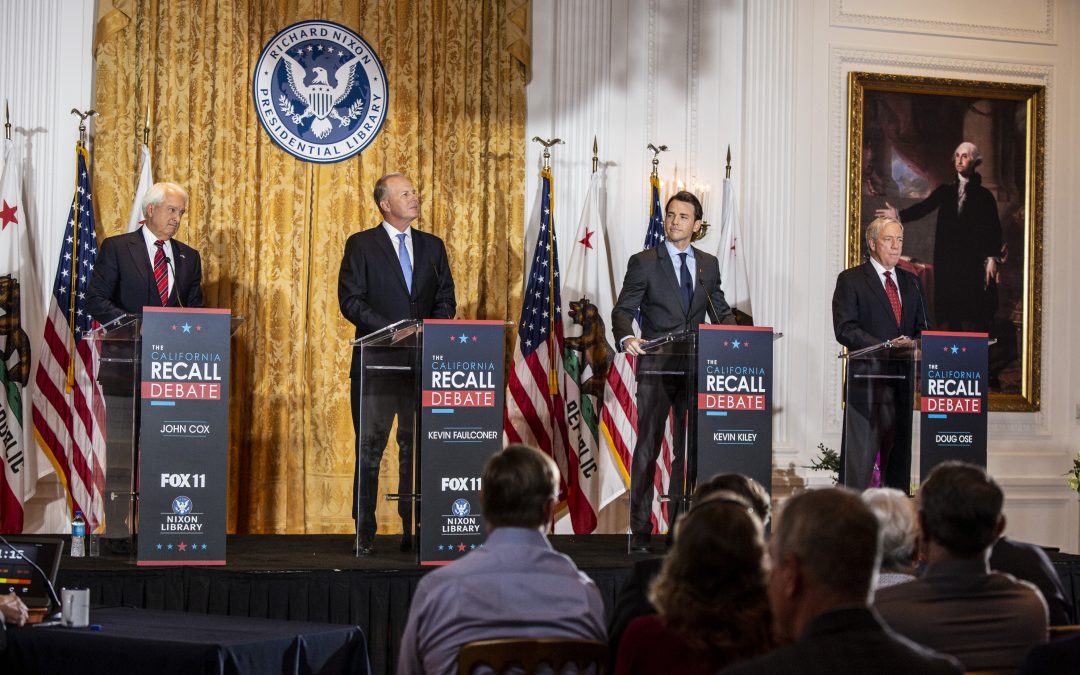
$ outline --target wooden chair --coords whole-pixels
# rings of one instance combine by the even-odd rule
[[[1068,637],[1080,634],[1080,625],[1061,625],[1057,626],[1049,626],[1049,636],[1051,641]]]
[[[527,673],[533,673],[542,664],[548,664],[556,674],[567,664],[574,663],[581,673],[591,665],[597,675],[603,675],[607,660],[607,644],[599,641],[557,638],[545,638],[525,639],[510,638],[475,641],[467,644],[460,649],[458,659],[458,675],[471,675],[478,666],[486,665],[499,674],[514,666],[521,668]]]

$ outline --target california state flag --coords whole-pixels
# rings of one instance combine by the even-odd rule
[[[23,505],[34,493],[38,476],[37,450],[24,423],[23,392],[36,361],[31,352],[31,335],[40,336],[42,321],[40,294],[32,257],[26,215],[21,198],[22,184],[19,163],[12,140],[5,140],[4,145],[4,162],[3,175],[0,179],[0,454],[3,458],[3,471],[0,475],[0,532],[17,533],[23,531]]]

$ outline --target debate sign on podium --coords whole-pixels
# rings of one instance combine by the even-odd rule
[[[224,565],[226,561],[226,537],[228,462],[228,412],[231,322],[229,309],[185,309],[145,307],[142,333],[140,458],[139,463],[140,495],[138,565]]]
[[[772,381],[774,333],[772,327],[715,325],[704,324],[699,327],[697,404],[698,478],[703,481],[718,473],[739,473],[752,477],[771,492],[772,458]]]
[[[439,565],[451,562],[482,545],[486,537],[486,527],[480,505],[481,474],[488,457],[502,449],[503,406],[504,392],[503,363],[506,328],[504,322],[487,320],[461,321],[425,320],[420,368],[421,390],[420,445],[423,449],[419,470],[422,500],[420,512],[419,555],[421,565]]]
[[[948,460],[960,460],[985,467],[987,462],[988,362],[988,333],[922,331],[920,462],[920,482],[925,479],[934,466]]]

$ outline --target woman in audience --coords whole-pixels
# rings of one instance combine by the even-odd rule
[[[765,548],[762,523],[748,502],[734,493],[722,490],[699,503],[677,522],[674,544],[649,592],[649,597],[659,615],[639,617],[630,623],[619,645],[614,674],[682,673],[687,675],[713,673],[726,666],[764,653],[772,647],[771,620],[768,603],[764,562]]]
[[[882,557],[879,574],[875,588],[882,588],[914,580],[915,560],[915,550],[918,525],[917,514],[912,500],[901,491],[893,488],[871,488],[862,492],[862,500],[868,505],[878,518],[882,529]]]

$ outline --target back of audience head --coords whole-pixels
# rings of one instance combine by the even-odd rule
[[[559,472],[556,464],[549,456],[534,448],[518,444],[512,444],[489,458],[485,465],[482,476],[481,500],[484,514],[489,530],[501,527],[515,527],[535,529],[545,526],[551,519],[557,498]]]
[[[680,633],[691,646],[718,656],[720,661],[742,659],[762,653],[772,645],[764,560],[765,549],[763,527],[750,502],[732,491],[717,490],[708,494],[678,521],[674,545],[649,591],[649,598],[669,628]]]
[[[771,567],[769,593],[778,632],[783,637],[796,637],[812,617],[834,607],[867,606],[880,560],[880,527],[878,519],[856,493],[841,487],[803,492],[789,499],[782,510],[770,541]]]
[[[771,515],[771,503],[769,494],[759,482],[743,474],[731,473],[716,474],[709,479],[698,484],[694,492],[692,504],[697,504],[715,492],[724,490],[732,492],[747,500],[763,525],[767,525]]]
[[[914,566],[916,545],[918,516],[912,500],[902,491],[894,488],[871,488],[862,492],[862,498],[880,520],[882,535],[882,558],[880,568],[882,572],[903,573],[911,573]]]
[[[960,558],[976,558],[985,556],[1004,528],[1005,519],[1002,513],[1003,492],[996,482],[979,466],[950,460],[936,466],[921,486],[919,494],[920,502],[919,514],[921,537],[930,546],[936,544],[952,556]]]

